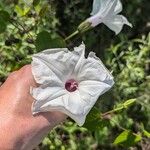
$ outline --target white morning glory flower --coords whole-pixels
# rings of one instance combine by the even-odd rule
[[[31,88],[31,93],[35,100],[32,106],[32,111],[34,115],[39,112],[54,111],[59,111],[65,113],[78,123],[80,126],[84,124],[86,116],[97,100],[99,96],[106,92],[112,87],[114,83],[113,78],[109,71],[105,67],[98,57],[95,56],[96,53],[90,52],[88,58],[85,58],[85,45],[81,44],[79,47],[75,47],[73,52],[70,51],[66,48],[62,48],[52,49],[46,50],[37,54],[33,55],[32,60],[33,58],[32,65],[32,72],[36,81],[40,86],[36,88]]]
[[[91,26],[94,27],[101,23],[103,23],[113,31],[117,34],[122,30],[124,24],[128,25],[128,26],[132,27],[132,24],[128,22],[128,20],[123,15],[119,15],[119,14],[122,10],[122,2],[121,4],[120,0],[94,0],[93,5],[93,9],[91,13],[92,16],[86,20],[87,22],[91,23]]]

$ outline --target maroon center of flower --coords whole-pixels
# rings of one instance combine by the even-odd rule
[[[76,80],[72,79],[69,79],[71,80],[66,81],[65,86],[66,90],[70,92],[73,92],[77,90],[78,86],[78,84]]]

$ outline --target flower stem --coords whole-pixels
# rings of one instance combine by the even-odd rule
[[[118,128],[124,131],[130,131],[130,130],[123,127],[116,121],[114,119],[110,119],[110,121],[114,123]],[[140,136],[141,135],[134,132],[131,133],[136,136]]]
[[[72,34],[65,38],[65,41],[67,41],[72,38],[78,34],[79,34],[79,31],[77,29],[76,31],[72,33]]]
[[[85,21],[80,24],[79,25],[77,29],[77,30],[67,37],[66,37],[64,41],[67,41],[75,36],[80,33],[80,34],[84,33],[90,29],[92,28],[91,23],[90,23],[86,21]]]
[[[102,117],[115,113],[120,111],[126,109],[136,101],[136,99],[130,99],[121,104],[117,106],[116,105],[116,109],[115,107],[114,109],[104,113],[101,115]]]
[[[117,108],[109,111],[102,114],[100,115],[103,117],[117,112],[121,110],[125,109],[125,108],[121,106],[120,108]]]

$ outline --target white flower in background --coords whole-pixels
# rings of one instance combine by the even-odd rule
[[[32,106],[32,111],[34,115],[39,112],[54,111],[59,111],[65,113],[78,123],[80,126],[84,124],[86,116],[97,100],[99,96],[106,92],[112,87],[114,83],[112,75],[108,71],[98,57],[95,56],[95,53],[91,52],[86,60],[85,55],[84,57],[85,51],[85,46],[86,45],[82,44],[78,47],[74,47],[74,51],[71,52],[66,48],[50,49],[34,55],[32,59],[33,59],[32,64],[32,72],[37,83],[41,84],[39,87],[31,89],[31,93],[35,100]]]
[[[122,5],[120,1],[121,0],[94,0],[93,5],[93,9],[91,13],[92,16],[86,20],[87,22],[91,23],[91,26],[94,27],[101,23],[103,23],[113,31],[117,34],[122,30],[124,24],[128,25],[128,26],[132,27],[132,24],[128,22],[128,20],[122,15],[118,15],[122,10]]]

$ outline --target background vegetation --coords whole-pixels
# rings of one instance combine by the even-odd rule
[[[150,123],[150,33],[149,35],[150,27],[150,0],[136,0],[132,1],[126,0],[122,0],[124,7],[123,14],[133,23],[133,28],[131,29],[125,26],[122,32],[117,36],[106,27],[107,26],[101,25],[80,37],[68,42],[67,47],[71,48],[76,45],[79,45],[82,40],[84,41],[87,46],[87,52],[93,50],[100,57],[110,70],[112,70],[115,78],[115,85],[111,91],[102,96],[88,117],[84,127],[79,127],[70,119],[64,124],[59,126],[51,132],[37,148],[41,150],[85,150],[125,150],[129,149],[134,150],[150,150]],[[65,43],[61,40],[74,31],[78,25],[88,17],[91,11],[92,1],[70,0],[15,0],[1,0],[0,3],[0,82],[3,83],[9,73],[17,69],[26,64],[31,62],[31,55],[46,48],[57,47],[63,47]]]

